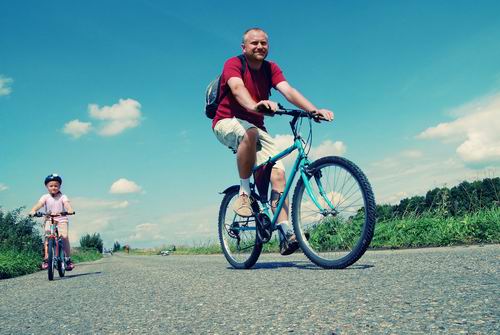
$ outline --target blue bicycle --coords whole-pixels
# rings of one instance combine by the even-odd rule
[[[291,211],[291,217],[293,228],[302,251],[312,262],[321,267],[331,269],[343,269],[355,263],[366,251],[372,239],[376,221],[376,207],[373,193],[369,182],[363,172],[353,163],[345,158],[334,156],[323,157],[312,162],[307,157],[312,144],[312,120],[320,122],[318,115],[295,109],[285,109],[281,107],[274,115],[285,115],[293,117],[290,124],[294,139],[293,145],[253,169],[254,182],[251,186],[253,215],[249,217],[240,217],[233,210],[232,204],[238,195],[240,185],[233,185],[222,192],[224,196],[220,208],[218,222],[219,240],[226,259],[234,268],[241,269],[251,268],[257,261],[264,244],[270,241],[273,231],[277,230],[277,215],[273,215],[268,195],[271,170],[275,162],[295,151],[298,153],[286,183],[285,189],[279,200],[274,212],[279,213],[284,204],[296,176],[299,176],[294,190]],[[309,126],[309,134],[305,140],[300,131],[304,123],[307,119]]]

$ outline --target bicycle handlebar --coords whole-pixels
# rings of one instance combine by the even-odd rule
[[[270,109],[264,108],[259,108],[259,112],[262,112],[263,114],[270,115],[286,115],[299,118],[310,118],[315,120],[316,121],[320,121],[322,120],[327,121],[327,119],[318,114],[314,111],[308,112],[303,110],[297,109],[288,109],[284,108],[281,104],[278,104],[279,109],[274,112],[273,113]]]
[[[76,213],[77,212],[70,213],[66,212],[62,212],[57,214],[44,213],[40,212],[36,212],[34,215],[30,215],[30,216],[35,217],[57,217],[62,216],[75,215]]]

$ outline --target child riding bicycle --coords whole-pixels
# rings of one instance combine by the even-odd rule
[[[70,204],[68,197],[61,192],[60,190],[62,183],[62,178],[56,174],[51,174],[45,178],[44,183],[49,193],[43,195],[38,202],[34,205],[29,214],[33,216],[36,212],[38,210],[44,207],[46,214],[53,214],[66,213],[70,214],[74,213],[74,211]],[[68,217],[65,215],[61,215],[54,218],[57,223],[59,235],[61,235],[64,242],[64,251],[67,256],[66,265],[66,270],[70,271],[75,267],[70,258],[70,246],[68,236]],[[48,252],[47,241],[44,241],[44,260],[42,264],[42,269],[48,269]],[[44,231],[46,232],[50,232],[50,220],[45,222]]]

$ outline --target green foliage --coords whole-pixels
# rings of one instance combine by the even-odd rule
[[[13,250],[4,249],[0,249],[0,279],[10,278],[35,272],[40,269],[40,265],[42,259],[39,253],[28,252],[24,251],[21,252]]]
[[[427,212],[421,215],[414,215],[401,219],[397,219],[380,222],[376,225],[374,237],[371,244],[372,247],[417,247],[442,246],[462,244],[485,243],[500,243],[500,207],[482,210],[472,213],[467,213],[462,216],[439,215],[435,213]]]
[[[116,252],[121,250],[121,246],[119,242],[117,241],[116,240],[113,246],[113,252]]]
[[[22,209],[20,208],[7,212],[3,212],[0,208],[0,279],[9,278],[34,272],[40,268],[43,247],[42,238],[36,227],[36,222],[28,217],[24,217],[20,214]]]
[[[101,238],[99,233],[95,233],[91,235],[89,234],[83,235],[80,239],[80,244],[81,248],[86,249],[94,249],[101,253],[102,253],[103,249],[103,242]]]
[[[36,222],[32,219],[28,217],[24,217],[20,214],[22,209],[23,208],[19,208],[6,213],[4,213],[0,208],[0,248],[4,250],[11,250],[20,252],[35,253],[41,253],[43,244],[42,243],[42,237],[36,227]]]
[[[81,248],[74,248],[72,249],[71,260],[76,263],[94,261],[102,258],[102,253],[98,251],[94,248],[86,249],[88,248],[83,248],[79,247]]]
[[[427,212],[431,212],[448,217],[454,217],[472,213],[485,209],[494,208],[500,206],[500,177],[494,178],[487,178],[480,181],[469,182],[465,181],[449,189],[446,187],[440,188],[436,188],[427,192],[425,196],[416,196],[409,198],[402,199],[398,205],[377,205],[377,216],[379,221],[391,220],[397,218],[401,219],[409,216],[420,215]]]

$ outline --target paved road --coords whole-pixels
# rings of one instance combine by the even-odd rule
[[[230,270],[223,256],[151,256],[147,257],[115,255],[93,263],[81,264],[63,280],[47,281],[45,271],[22,277],[0,281],[0,334],[261,334],[500,334],[500,280],[499,276],[500,245],[492,246],[368,252],[357,264],[346,270],[323,270],[312,265],[301,254],[284,257],[277,255],[263,255],[254,270]]]

